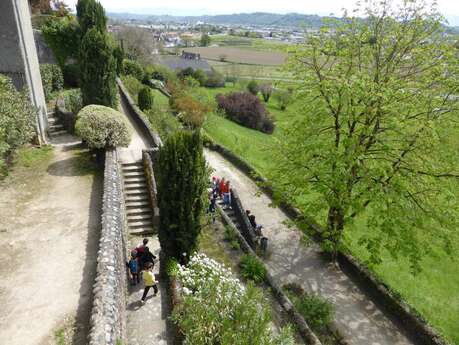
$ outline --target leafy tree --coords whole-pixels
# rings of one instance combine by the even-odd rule
[[[123,68],[124,52],[122,46],[117,44],[114,49],[113,52],[116,62],[116,73],[117,75],[121,75]]]
[[[94,0],[78,0],[76,7],[78,21],[80,25],[81,31],[81,37],[84,37],[85,35],[90,29],[95,28],[100,32],[106,32],[107,19],[104,8],[98,1]]]
[[[153,105],[154,99],[150,89],[150,87],[146,86],[142,88],[138,94],[138,102],[139,108],[143,111],[145,111],[151,109]]]
[[[293,97],[292,93],[284,90],[279,90],[275,92],[273,96],[278,103],[281,110],[286,110],[288,105],[292,103],[293,99]]]
[[[142,81],[144,76],[144,71],[142,65],[136,61],[127,59],[124,59],[122,65],[122,71],[124,75],[131,75],[137,79],[137,80]]]
[[[174,103],[174,110],[177,111],[179,119],[190,129],[196,129],[201,127],[204,123],[206,114],[210,111],[209,107],[203,104],[189,95],[181,95],[175,98]]]
[[[291,70],[304,84],[301,99],[309,109],[286,130],[279,143],[280,159],[271,177],[289,184],[279,183],[279,192],[288,194],[297,202],[304,213],[321,219],[326,228],[321,234],[324,248],[335,255],[342,248],[354,220],[358,219],[368,228],[357,241],[369,251],[369,264],[379,264],[383,249],[394,256],[403,255],[408,259],[413,270],[418,270],[421,258],[432,251],[433,246],[442,248],[449,254],[451,241],[457,240],[458,211],[457,196],[451,190],[458,190],[458,159],[451,140],[452,127],[457,129],[457,104],[455,96],[459,91],[459,69],[453,46],[443,34],[442,19],[435,8],[427,8],[419,1],[404,2],[396,9],[388,1],[376,2],[370,1],[357,13],[364,14],[366,20],[345,15],[343,20],[335,23],[332,30],[322,29],[318,35],[308,37],[304,45],[297,47],[290,62]]]
[[[117,103],[117,92],[115,83],[116,75],[116,61],[113,55],[113,50],[112,45],[106,33],[103,33],[94,28],[89,30],[82,40],[80,55],[80,80],[82,96],[84,105],[97,104],[108,106],[115,108]]]
[[[55,57],[62,69],[69,58],[78,58],[80,42],[80,31],[78,23],[73,17],[68,16],[66,17],[51,17],[41,28],[45,40],[52,50]]]
[[[252,94],[255,96],[257,95],[259,91],[259,87],[258,83],[254,80],[251,80],[247,85],[247,90]]]
[[[159,153],[158,166],[158,198],[161,217],[160,218],[159,238],[162,249],[168,257],[173,257],[182,263],[186,263],[197,246],[197,239],[201,229],[200,223],[204,205],[204,194],[207,185],[208,175],[203,150],[202,140],[199,131],[180,131],[168,137]]]
[[[272,84],[268,83],[264,83],[259,86],[259,90],[262,95],[263,98],[266,104],[269,100],[271,96],[273,91],[273,87]]]
[[[201,38],[200,42],[202,47],[206,47],[210,45],[211,41],[211,37],[206,33],[203,33],[201,37]]]
[[[207,81],[207,74],[201,69],[197,69],[193,74],[193,78],[197,80],[199,82],[200,86],[205,86],[205,85]]]
[[[217,71],[216,70],[212,70],[208,75],[205,84],[205,86],[211,88],[224,87],[225,85],[225,79],[223,75]]]
[[[149,31],[143,28],[130,26],[121,26],[120,30],[117,32],[116,36],[117,40],[121,42],[124,51],[127,58],[138,61],[142,63],[150,62],[152,52],[154,48],[154,42]]]

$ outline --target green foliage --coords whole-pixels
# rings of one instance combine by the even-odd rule
[[[104,8],[98,1],[94,0],[78,0],[76,7],[78,21],[80,25],[81,31],[81,37],[84,37],[89,30],[94,28],[101,33],[105,33],[106,31],[107,19]]]
[[[433,253],[434,242],[442,252],[451,254],[451,243],[459,240],[457,232],[459,211],[457,194],[451,193],[451,187],[457,184],[459,169],[456,149],[444,144],[452,139],[445,137],[446,128],[455,126],[457,119],[457,99],[448,96],[459,94],[459,62],[454,48],[443,31],[442,20],[435,8],[423,7],[421,1],[403,3],[399,8],[386,1],[359,10],[368,20],[346,17],[331,29],[324,27],[318,35],[308,37],[307,43],[293,49],[290,68],[298,80],[305,80],[300,98],[308,110],[285,131],[278,148],[282,155],[271,178],[290,182],[278,192],[290,194],[293,199],[311,198],[302,208],[303,213],[319,218],[324,227],[322,247],[333,254],[344,247],[344,241],[353,222],[362,219],[367,229],[372,229],[361,234],[357,244],[366,248],[369,254],[367,263],[373,265],[381,263],[382,252],[387,252],[394,258],[401,256],[407,258],[413,272],[419,272],[422,258]]]
[[[97,105],[88,105],[79,112],[75,126],[76,134],[84,140],[90,148],[95,149],[120,147],[126,147],[129,145],[131,138],[131,130],[125,119],[124,115],[117,111],[108,107]]]
[[[136,95],[138,95],[144,86],[139,80],[134,77],[130,75],[126,75],[128,76],[121,76],[121,81],[122,79],[123,84],[126,88],[131,96],[134,100],[136,99]]]
[[[114,49],[113,52],[116,62],[116,73],[117,75],[121,75],[123,71],[123,64],[124,56],[124,52],[122,48],[119,44],[117,44]]]
[[[169,258],[166,263],[166,272],[169,277],[176,277],[178,273],[178,262],[177,260],[173,258]]]
[[[30,141],[35,135],[35,122],[36,111],[30,103],[26,92],[18,92],[13,85],[10,78],[0,75],[0,173],[6,173],[6,158],[13,153],[16,149]]]
[[[159,208],[161,213],[160,222],[159,238],[162,249],[168,257],[174,257],[180,262],[186,262],[190,255],[196,249],[197,239],[201,229],[201,217],[205,206],[204,193],[207,185],[208,177],[203,151],[202,140],[198,131],[193,132],[181,131],[168,137],[164,145],[160,150],[158,164],[158,192]]]
[[[66,110],[70,111],[74,114],[77,114],[83,107],[81,92],[79,89],[74,89],[70,90],[66,90],[64,93],[64,101],[66,109]]]
[[[200,40],[200,45],[203,47],[207,47],[211,42],[211,38],[207,33],[203,33]]]
[[[269,100],[271,96],[273,91],[273,87],[272,84],[268,83],[264,83],[259,86],[259,90],[262,95],[263,99],[265,103],[269,102]]]
[[[251,255],[244,255],[241,259],[240,263],[241,271],[242,276],[247,279],[252,280],[256,283],[260,283],[264,281],[267,272],[266,268],[262,262],[255,256]]]
[[[45,98],[49,101],[52,97],[52,93],[58,91],[62,90],[64,82],[63,75],[61,70],[59,66],[52,64],[40,64],[40,71]]]
[[[245,345],[249,344],[266,345],[289,345],[294,343],[291,330],[287,329],[281,331],[281,336],[273,339],[270,328],[271,316],[267,301],[263,296],[262,290],[257,288],[250,284],[244,289],[238,280],[231,277],[231,271],[213,260],[208,258],[203,254],[192,258],[188,267],[180,267],[178,276],[183,288],[183,303],[175,309],[172,318],[179,326],[185,337],[184,344],[191,345],[197,344],[204,345],[220,344],[225,345]]]
[[[284,90],[278,90],[274,93],[273,97],[277,102],[281,110],[284,111],[287,109],[288,105],[292,103],[293,101],[293,97],[292,93]]]
[[[59,65],[63,68],[69,58],[78,59],[80,42],[80,29],[77,21],[71,16],[67,16],[65,17],[51,17],[41,28],[44,39],[53,52]]]
[[[259,91],[259,87],[258,83],[254,80],[251,80],[247,85],[247,90],[252,94],[256,96],[257,95]]]
[[[225,87],[225,79],[223,75],[217,71],[213,69],[209,74],[205,83],[205,86],[211,88]]]
[[[170,69],[166,66],[160,65],[155,65],[152,74],[152,78],[158,80],[165,82],[168,81],[175,81],[177,78],[175,73]]]
[[[122,65],[122,73],[125,75],[130,75],[136,78],[137,80],[142,81],[144,77],[144,71],[142,65],[136,61],[127,59],[124,59]]]
[[[293,302],[298,312],[303,316],[305,320],[311,328],[315,331],[324,331],[325,328],[328,327],[333,320],[334,316],[334,312],[333,307],[330,303],[321,297],[317,295],[311,294],[305,294],[299,297],[293,298]]]
[[[154,99],[152,94],[151,91],[150,87],[146,86],[142,88],[138,94],[138,105],[141,110],[144,111],[151,109],[153,106]]]
[[[117,93],[115,81],[116,77],[116,61],[113,55],[113,49],[111,43],[107,34],[100,32],[95,29],[90,29],[82,40],[80,54],[80,80],[83,103],[84,105],[97,104],[108,106],[115,108],[117,104]]]
[[[200,85],[201,86],[205,86],[205,85],[207,81],[207,75],[202,69],[198,69],[193,73],[192,77],[198,81]]]
[[[79,74],[80,72],[78,64],[74,63],[72,64],[68,64],[64,65],[62,69],[64,81],[64,85],[67,87],[78,87],[79,85]]]

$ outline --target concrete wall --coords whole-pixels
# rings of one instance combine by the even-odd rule
[[[47,128],[46,104],[42,85],[36,48],[32,27],[28,3],[27,0],[0,0],[0,73],[5,74],[11,77],[15,86],[19,91],[27,86],[31,102],[39,109],[39,113],[36,125],[42,141],[46,141],[45,133]]]

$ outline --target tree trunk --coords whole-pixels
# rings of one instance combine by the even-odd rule
[[[341,242],[344,226],[344,214],[342,209],[338,207],[330,207],[328,214],[327,227],[328,236],[327,240],[332,243],[332,251],[331,249],[332,262],[337,266],[337,258],[338,252]]]

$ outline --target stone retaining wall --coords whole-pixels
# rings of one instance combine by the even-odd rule
[[[93,303],[90,321],[89,345],[116,345],[117,341],[126,342],[126,268],[124,220],[124,205],[121,182],[121,173],[117,161],[117,155],[116,150],[107,150],[105,154],[104,184],[102,214],[102,225],[97,262],[97,268],[95,282],[93,289]]]
[[[157,186],[153,166],[153,156],[158,152],[158,148],[150,150],[143,150],[142,154],[145,174],[146,178],[148,194],[149,194],[150,203],[153,213],[153,217],[152,221],[155,226],[159,226],[159,210],[157,196]]]
[[[359,287],[373,302],[401,327],[416,344],[425,345],[447,345],[447,342],[411,307],[406,302],[402,301],[388,289],[386,285],[381,281],[370,271],[362,265],[351,255],[340,252],[338,256],[338,261],[341,268]],[[268,196],[272,197],[274,192],[271,186],[267,180],[259,176],[256,171],[251,165],[228,149],[211,141],[207,141],[206,147],[219,153],[244,173],[256,182],[261,183],[261,188]],[[279,203],[279,208],[291,218],[294,219],[302,218],[315,233],[313,237],[316,240],[320,240],[320,233],[324,230],[312,219],[304,215],[288,201],[285,200]]]
[[[137,107],[135,103],[132,99],[121,80],[122,79],[117,78],[116,80],[120,91],[121,101],[125,103],[128,107],[132,115],[134,120],[144,135],[150,142],[153,147],[162,147],[162,142],[158,133],[153,130],[148,120],[141,110]]]

